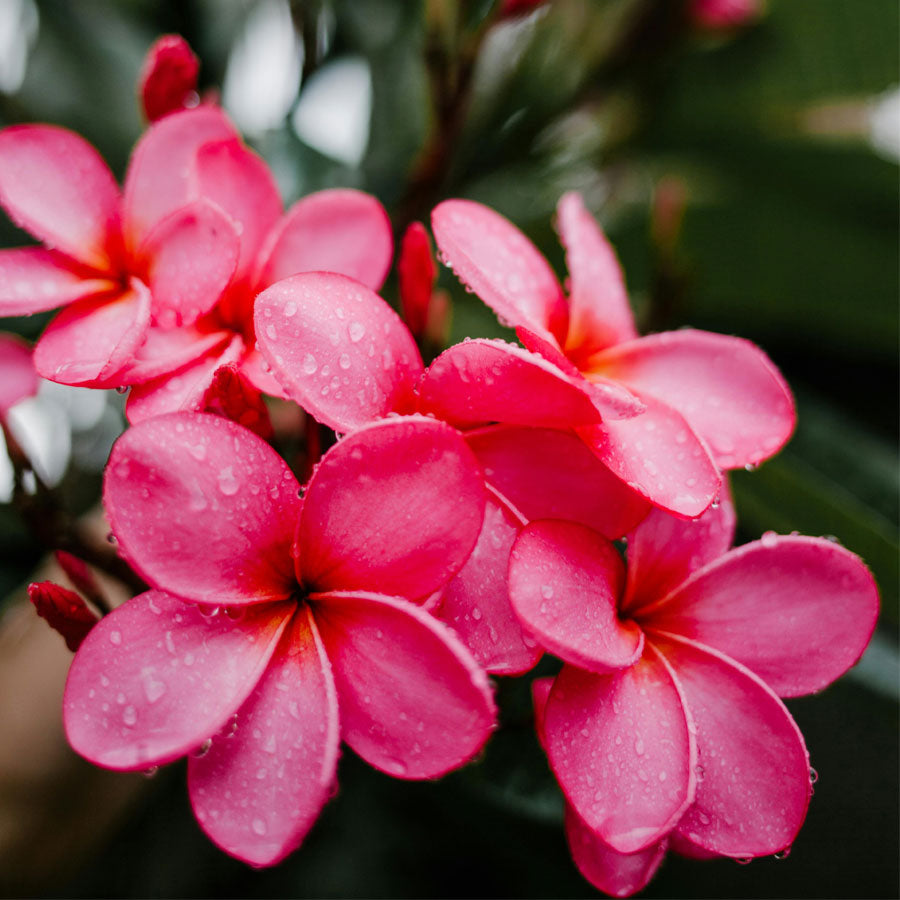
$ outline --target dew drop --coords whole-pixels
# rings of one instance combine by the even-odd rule
[[[222,494],[227,496],[231,496],[238,492],[239,486],[233,472],[233,467],[229,466],[224,468],[219,472],[218,479],[218,486]]]
[[[277,333],[276,329],[274,325],[270,323],[271,324],[267,325],[265,331],[268,338],[273,341],[277,339]]]
[[[777,534],[773,531],[766,531],[761,537],[761,542],[762,546],[768,549],[774,548],[777,544]]]
[[[259,836],[264,836],[268,830],[265,821],[260,818],[254,818],[251,824],[252,831]]]
[[[351,367],[351,359],[349,355],[350,354],[342,353],[339,359],[339,364],[340,368],[346,370]]]
[[[109,640],[114,645],[120,645],[122,641],[122,636],[121,632],[117,630],[110,631]]]
[[[358,342],[365,336],[365,327],[361,322],[355,321],[349,325],[348,330],[350,340],[354,343]]]
[[[288,318],[292,317],[296,314],[297,310],[297,304],[292,301],[288,301],[285,305],[283,311],[284,316]]]
[[[543,584],[540,589],[541,596],[546,600],[552,599],[553,595],[553,588],[548,584]]]
[[[123,721],[126,726],[134,726],[137,721],[137,713],[134,707],[129,705],[123,711]]]

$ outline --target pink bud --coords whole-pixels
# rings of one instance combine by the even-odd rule
[[[196,96],[196,91],[199,61],[185,40],[180,35],[166,35],[159,38],[151,47],[146,55],[138,81],[140,96],[147,121],[154,122],[167,114],[192,105],[189,101]]]
[[[98,620],[97,616],[88,608],[84,600],[75,593],[52,582],[31,583],[28,587],[29,597],[39,615],[46,620],[51,627],[62,635],[70,651],[75,652]]]

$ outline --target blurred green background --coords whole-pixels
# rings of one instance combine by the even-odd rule
[[[692,26],[684,6],[657,0],[554,0],[535,14],[488,27],[493,3],[389,0],[180,0],[0,0],[0,42],[6,17],[11,43],[0,47],[0,125],[41,120],[71,127],[95,143],[120,177],[142,125],[133,88],[144,52],[159,33],[180,32],[201,57],[201,89],[221,88],[223,101],[277,174],[286,202],[323,187],[349,185],[376,193],[398,222],[421,217],[443,196],[467,196],[490,204],[526,230],[564,276],[563,256],[550,225],[555,204],[563,190],[581,189],[620,253],[639,320],[650,331],[692,325],[758,341],[783,371],[798,396],[799,427],[788,448],[757,471],[733,476],[742,541],[769,530],[834,536],[865,559],[881,584],[883,612],[873,648],[856,671],[819,696],[790,702],[820,775],[807,823],[787,861],[697,863],[670,857],[645,895],[656,897],[889,897],[898,895],[898,555],[898,157],[900,146],[898,7],[894,0],[770,0],[759,19],[737,31],[711,33]],[[404,784],[375,773],[346,752],[340,768],[340,790],[300,851],[274,870],[256,872],[224,856],[205,840],[190,816],[181,768],[160,775],[115,836],[63,877],[47,872],[47,896],[550,897],[595,895],[568,859],[561,828],[561,802],[533,737],[525,684],[502,684],[505,723],[480,762],[436,784]],[[0,510],[0,587],[7,591],[25,579],[40,555],[7,507]],[[503,333],[492,314],[444,272],[440,282],[454,298],[453,338]],[[436,110],[434,75],[472,87],[451,128]],[[85,508],[94,498],[98,479],[75,470],[62,485],[74,508]],[[44,316],[3,324],[33,338],[47,320]],[[423,179],[423,151],[439,147],[440,170]],[[3,216],[0,245],[16,246],[23,237]]]

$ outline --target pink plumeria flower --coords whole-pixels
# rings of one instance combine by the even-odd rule
[[[414,602],[441,588],[464,564],[481,528],[484,489],[476,461],[459,436],[446,425],[419,417],[373,424],[342,440],[323,457],[300,500],[294,475],[266,442],[224,417],[177,412],[152,419],[127,431],[114,446],[105,477],[104,501],[122,553],[153,588],[106,616],[83,642],[70,670],[64,701],[64,724],[72,747],[95,764],[119,770],[139,770],[169,762],[203,745],[208,751],[188,760],[188,785],[193,809],[204,831],[225,851],[255,865],[273,865],[299,845],[327,799],[334,780],[340,738],[376,768],[401,778],[434,778],[466,762],[480,749],[493,726],[495,711],[487,679],[461,641]]]
[[[212,107],[173,114],[152,127],[135,148],[122,194],[98,152],[75,133],[50,125],[15,125],[0,131],[0,202],[14,221],[46,245],[0,251],[0,316],[25,315],[66,306],[48,327],[35,348],[35,365],[40,375],[60,383],[93,387],[118,386],[124,371],[146,339],[151,324],[190,324],[212,307],[231,278],[238,260],[239,238],[232,223],[223,211],[204,199],[188,200],[184,168],[200,143],[234,134],[225,117]]]
[[[560,517],[582,522],[615,539],[628,531],[648,512],[649,505],[612,475],[573,433],[548,427],[502,426],[471,427],[464,435],[483,468],[488,495],[483,531],[467,565],[445,590],[434,612],[454,627],[485,668],[495,674],[515,674],[533,667],[541,650],[525,635],[509,604],[505,578],[509,551],[520,525],[531,518]],[[429,405],[416,391],[428,377],[414,339],[397,314],[373,290],[350,278],[328,273],[306,273],[280,281],[258,295],[254,316],[260,351],[287,396],[296,401],[316,419],[339,432],[347,432],[388,415],[418,412],[443,419],[442,410]],[[549,376],[550,389],[523,397],[508,397],[508,406],[528,407],[530,422],[552,426],[564,421],[557,404],[567,382]],[[585,395],[575,388],[571,390],[584,400]]]
[[[494,341],[477,341],[452,348],[432,366],[430,383],[422,388],[453,417],[471,415],[468,405],[460,409],[458,383],[464,375],[471,381],[504,380],[524,399],[509,413],[499,410],[505,422],[531,399],[533,382],[552,368],[577,384],[603,391],[608,407],[591,423],[573,402],[567,412],[584,440],[614,473],[658,507],[689,518],[701,514],[717,496],[720,485],[719,470],[757,464],[775,453],[791,435],[796,417],[788,388],[770,360],[755,345],[737,338],[688,329],[638,338],[621,271],[612,248],[576,193],[561,198],[557,223],[567,254],[570,279],[568,301],[547,262],[526,236],[498,213],[471,201],[449,200],[433,210],[432,226],[444,260],[466,284],[506,322],[513,326],[528,352]],[[613,387],[644,406],[640,416],[610,408],[613,399],[623,406],[622,394],[612,395]]]
[[[684,521],[655,509],[628,538],[628,572],[615,548],[597,533],[579,524],[548,520],[530,523],[518,536],[510,558],[509,583],[513,607],[542,644],[565,661],[540,714],[539,728],[553,770],[568,801],[567,830],[575,862],[590,881],[606,892],[626,896],[647,884],[668,845],[687,855],[751,858],[788,849],[804,820],[811,792],[809,761],[802,735],[779,697],[795,697],[823,689],[858,660],[872,635],[878,610],[877,587],[861,559],[826,539],[768,534],[760,540],[729,551],[735,520],[730,500],[724,500],[696,521]]]

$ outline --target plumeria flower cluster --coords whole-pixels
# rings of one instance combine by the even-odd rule
[[[148,588],[95,623],[77,594],[37,584],[31,598],[76,650],[62,711],[70,744],[92,763],[121,771],[148,770],[186,756],[190,800],[201,828],[226,852],[257,866],[273,865],[299,846],[333,791],[341,741],[375,768],[402,779],[434,778],[469,762],[497,724],[490,676],[522,676],[546,653],[563,661],[557,677],[534,681],[536,729],[566,800],[566,830],[576,865],[597,888],[622,897],[643,888],[668,850],[692,856],[748,858],[787,851],[803,822],[811,793],[809,760],[802,736],[780,699],[818,691],[856,663],[873,632],[878,590],[860,559],[826,539],[773,535],[732,550],[735,522],[725,471],[764,462],[784,445],[796,424],[792,396],[763,351],[742,339],[689,330],[638,337],[615,252],[577,194],[563,196],[556,219],[570,271],[566,290],[529,239],[498,213],[471,201],[446,200],[433,211],[432,230],[443,261],[517,333],[520,344],[474,338],[447,348],[427,367],[416,342],[441,341],[448,316],[424,224],[415,223],[403,240],[398,269],[404,321],[379,294],[394,256],[391,223],[378,200],[355,190],[330,190],[302,198],[285,213],[269,170],[213,102],[196,105],[196,61],[182,40],[169,37],[151,50],[140,85],[149,127],[135,148],[121,193],[99,155],[76,134],[46,125],[15,126],[0,132],[0,204],[44,246],[0,251],[0,314],[17,316],[62,307],[34,347],[33,364],[44,378],[94,388],[127,387],[129,428],[116,442],[104,474],[103,501],[119,554]],[[330,428],[329,448],[301,478],[274,448],[271,403],[302,407],[309,435]],[[22,344],[3,342],[0,365],[21,371]],[[30,376],[9,386],[9,402],[31,388]]]

